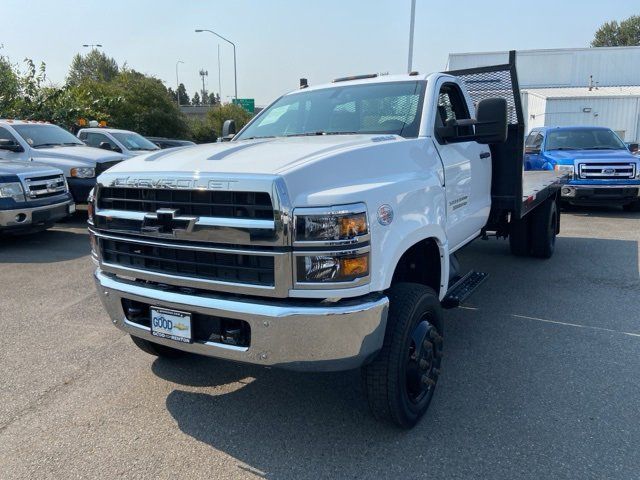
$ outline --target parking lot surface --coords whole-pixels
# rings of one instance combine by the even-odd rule
[[[640,288],[638,250],[640,215],[605,209],[575,209],[565,214],[554,258],[546,261],[510,257],[506,241],[476,241],[460,255],[463,267],[487,272],[491,276],[463,308],[446,312],[445,357],[441,379],[429,412],[416,428],[407,432],[376,422],[369,414],[361,390],[359,373],[305,374],[271,370],[192,356],[171,362],[139,352],[130,339],[112,326],[95,294],[86,228],[80,216],[41,235],[0,239],[0,478],[345,478],[640,479]]]

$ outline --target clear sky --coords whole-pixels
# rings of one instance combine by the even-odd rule
[[[233,56],[231,46],[207,33],[194,33],[195,28],[209,28],[234,41],[237,47],[239,97],[254,97],[258,105],[264,105],[279,95],[297,87],[299,77],[307,77],[311,83],[323,83],[339,76],[372,72],[400,73],[406,70],[410,0],[324,0],[320,1],[280,0],[100,0],[0,0],[2,53],[16,63],[27,57],[46,63],[49,80],[60,83],[64,80],[73,55],[84,50],[82,43],[102,43],[105,53],[137,70],[156,76],[175,88],[176,60],[183,60],[178,73],[190,94],[201,87],[198,70],[208,69],[207,90],[218,91],[217,45],[221,46],[222,98],[233,95]],[[414,69],[424,72],[443,70],[449,52],[487,51],[517,49],[587,47],[599,25],[606,21],[640,14],[640,0],[583,0],[579,1],[539,0],[532,2],[486,0],[466,0],[448,1],[417,0],[414,57]]]

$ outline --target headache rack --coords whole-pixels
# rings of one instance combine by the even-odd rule
[[[510,51],[508,64],[470,68],[445,72],[460,79],[469,93],[475,105],[483,99],[502,97],[507,103],[508,136],[506,143],[490,145],[492,156],[492,183],[491,187],[492,203],[491,222],[498,222],[505,212],[516,218],[522,218],[545,200],[556,193],[566,178],[566,174],[553,171],[524,171],[524,151],[525,125],[521,98],[516,68],[516,51]]]

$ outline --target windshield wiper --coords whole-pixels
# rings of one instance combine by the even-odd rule
[[[350,135],[357,134],[360,132],[348,131],[336,131],[332,132],[320,131],[316,131],[314,132],[308,132],[293,134],[285,135],[285,137],[308,136],[312,136],[333,135]]]
[[[39,143],[41,144],[33,145],[32,144],[32,148],[50,147],[53,146],[62,146],[65,144],[61,143]]]
[[[275,138],[277,137],[272,135],[270,136],[253,136],[239,139],[242,140],[249,140],[267,138]]]
[[[70,146],[80,146],[84,144],[73,142],[66,142],[61,144],[61,145]]]
[[[551,151],[556,150],[562,151],[567,150],[579,150],[579,149],[572,147],[560,147],[556,148],[552,148],[546,149]]]
[[[584,150],[622,150],[622,148],[608,147],[587,147],[589,148],[584,148]]]

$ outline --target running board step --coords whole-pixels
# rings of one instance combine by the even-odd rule
[[[447,309],[459,307],[466,299],[470,297],[477,288],[485,281],[489,274],[475,271],[470,271],[465,276],[460,279],[449,289],[442,302],[442,307]]]

